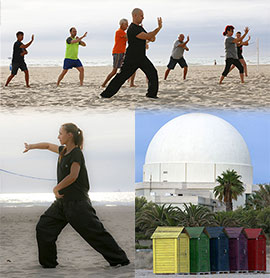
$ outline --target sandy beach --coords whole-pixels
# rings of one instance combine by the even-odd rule
[[[191,109],[195,110],[208,109],[217,109],[250,110],[260,109],[262,111],[270,109],[270,96],[269,92],[270,78],[270,65],[261,65],[258,72],[257,66],[248,66],[249,75],[245,80],[246,84],[241,84],[238,72],[236,69],[229,74],[222,85],[217,84],[224,67],[223,65],[213,66],[194,66],[190,65],[186,82],[182,80],[182,70],[177,66],[175,70],[171,72],[167,80],[163,81],[164,73],[167,67],[157,67],[160,81],[158,99],[149,99],[145,97],[147,88],[145,76],[141,70],[137,71],[135,82],[137,86],[136,88],[130,88],[128,83],[126,82],[117,94],[110,99],[100,99],[99,94],[104,90],[101,86],[107,74],[111,71],[111,67],[85,67],[85,79],[84,86],[79,87],[78,72],[74,69],[69,71],[58,88],[56,86],[56,80],[61,71],[61,67],[29,67],[31,88],[26,88],[24,81],[24,74],[20,71],[7,88],[3,86],[9,73],[8,67],[1,67],[1,100],[2,110],[7,108],[11,111],[15,108],[32,107],[40,111],[45,110],[56,110],[68,108],[90,110],[97,108],[109,111],[116,109],[133,109],[135,108],[153,110],[176,109]]]
[[[66,226],[60,235],[57,242],[59,266],[55,269],[44,269],[38,264],[37,251],[37,246],[35,236],[35,226],[41,214],[45,211],[47,207],[37,207],[1,208],[1,234],[0,232],[1,244],[0,260],[1,264],[0,277],[13,278],[21,277],[34,278],[60,277],[71,278],[77,277],[81,278],[88,277],[94,277],[105,278],[110,277],[125,278],[134,277],[134,206],[95,206],[98,215],[105,227],[114,237],[118,243],[126,252],[132,264],[127,266],[115,268],[109,266],[102,256],[89,246],[73,229],[70,225]]]

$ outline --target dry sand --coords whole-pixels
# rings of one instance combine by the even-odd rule
[[[110,99],[100,99],[99,95],[103,90],[100,85],[102,84],[107,74],[111,71],[111,67],[85,67],[85,81],[84,86],[79,87],[78,72],[74,69],[69,71],[58,88],[56,86],[56,81],[58,76],[61,71],[61,67],[29,67],[31,88],[26,88],[24,81],[24,74],[20,71],[7,88],[3,86],[9,73],[8,67],[1,67],[1,103],[3,108],[33,107],[38,110],[48,110],[50,107],[56,110],[66,108],[84,108],[84,110],[93,110],[93,108],[101,108],[110,111],[113,109],[130,109],[139,108],[152,110],[157,109],[169,109],[174,108],[199,110],[203,108],[210,109],[238,109],[253,110],[255,109],[266,110],[270,109],[270,95],[269,91],[270,83],[270,65],[260,66],[258,73],[256,66],[248,66],[249,74],[245,84],[241,84],[237,68],[224,80],[223,86],[218,84],[219,78],[223,70],[224,66],[190,66],[186,82],[182,80],[182,70],[177,66],[175,70],[170,73],[167,81],[163,81],[164,73],[167,67],[157,67],[159,74],[160,85],[159,88],[159,99],[149,99],[145,97],[147,88],[145,76],[142,71],[138,70],[135,82],[138,87],[134,88],[130,88],[128,83],[125,83],[118,93]]]
[[[70,225],[66,226],[60,235],[57,242],[59,267],[52,269],[43,269],[38,263],[37,250],[37,246],[35,238],[35,226],[40,216],[47,207],[11,208],[1,208],[1,228],[0,241],[1,245],[0,260],[1,264],[0,277],[11,278],[39,278],[52,277],[78,278],[91,277],[105,278],[110,277],[125,278],[134,277],[134,206],[119,206],[115,207],[95,206],[98,215],[106,228],[114,237],[118,243],[126,252],[132,264],[127,266],[115,268],[109,266],[102,256],[89,246],[73,229]]]

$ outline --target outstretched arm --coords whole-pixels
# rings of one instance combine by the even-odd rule
[[[49,150],[56,153],[60,153],[58,151],[59,146],[57,145],[45,142],[40,143],[32,144],[24,143],[25,147],[25,150],[22,152],[25,153],[29,151],[29,150],[36,149],[42,149]]]
[[[22,44],[20,47],[20,48],[24,48],[25,49],[29,47],[31,45],[34,40],[34,35],[32,35],[32,37],[30,41],[26,44]]]
[[[57,199],[58,198],[63,198],[64,195],[60,195],[59,192],[60,190],[65,188],[69,186],[70,185],[75,182],[79,175],[80,169],[80,164],[77,162],[73,162],[71,166],[70,173],[70,174],[65,177],[58,185],[54,187],[53,191]]]
[[[250,28],[246,27],[243,35],[239,38],[234,38],[233,43],[235,43],[242,42],[242,41],[245,37],[249,31],[249,29]]]
[[[70,42],[71,44],[81,42],[83,38],[87,36],[87,32],[85,32],[83,36],[76,38],[76,40],[73,40]],[[84,44],[86,45],[85,42]]]
[[[149,40],[150,41],[155,37],[162,27],[162,18],[160,17],[156,20],[158,20],[158,27],[154,30],[151,32],[147,33],[143,32],[139,33],[136,37],[139,39],[145,40]]]

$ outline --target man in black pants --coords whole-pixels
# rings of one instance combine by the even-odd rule
[[[144,19],[144,15],[142,9],[135,8],[132,12],[133,21],[130,25],[127,31],[128,43],[128,47],[126,51],[125,58],[121,70],[112,80],[109,84],[107,88],[101,93],[101,97],[105,98],[109,98],[116,94],[120,88],[124,83],[139,68],[145,73],[148,80],[148,91],[146,96],[150,98],[157,98],[158,86],[158,78],[157,71],[151,62],[146,56],[146,41],[155,41],[155,37],[162,27],[162,19],[158,17],[158,27],[154,31],[147,33],[144,28],[140,25]]]
[[[27,44],[23,44],[22,41],[24,37],[24,33],[22,31],[18,31],[16,34],[17,40],[14,44],[13,48],[12,67],[11,73],[8,78],[6,82],[5,86],[7,86],[17,73],[19,68],[20,68],[22,72],[23,70],[25,74],[26,87],[30,87],[29,82],[29,72],[27,66],[25,62],[24,57],[28,53],[26,49],[27,48],[31,45],[34,39],[34,35],[33,34],[31,39]]]

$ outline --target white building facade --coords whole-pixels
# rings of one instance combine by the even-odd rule
[[[180,207],[185,203],[203,204],[217,210],[220,204],[215,199],[213,195],[213,188],[217,185],[216,180],[219,175],[224,171],[229,170],[235,170],[240,176],[245,188],[245,194],[234,203],[234,207],[245,204],[246,194],[252,193],[253,175],[253,168],[251,162],[248,148],[243,138],[237,130],[230,124],[226,121],[214,115],[202,113],[188,113],[172,120],[163,126],[154,136],[148,148],[143,169],[143,182],[136,185],[136,196],[145,196],[147,199],[161,204],[166,203],[171,203]]]

